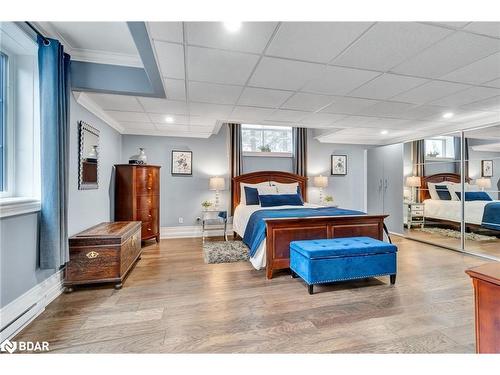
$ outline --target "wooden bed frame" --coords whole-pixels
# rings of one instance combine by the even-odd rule
[[[289,218],[275,218],[266,220],[266,277],[271,280],[274,271],[289,268],[289,245],[291,241],[300,240],[358,236],[366,236],[381,240],[383,239],[383,222],[388,215],[359,215],[323,217]],[[238,176],[232,179],[232,207],[233,211],[240,202],[241,192],[239,183],[248,183],[252,184],[269,181],[284,183],[299,183],[303,199],[306,201],[307,195],[307,177],[285,172],[269,171],[259,171]]]

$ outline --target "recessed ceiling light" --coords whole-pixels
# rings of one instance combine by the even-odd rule
[[[173,123],[174,122],[174,118],[172,116],[168,116],[165,118],[165,122],[169,123]]]
[[[383,130],[379,133],[383,135],[384,135],[388,134],[388,130]]]
[[[443,118],[448,119],[453,117],[454,115],[454,113],[450,112],[446,112],[448,113],[444,113],[442,116]]]
[[[230,22],[225,22],[223,23],[225,28],[227,31],[232,33],[236,32],[240,30],[242,26],[242,22],[232,21]]]

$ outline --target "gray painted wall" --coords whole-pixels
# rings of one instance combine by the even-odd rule
[[[121,135],[82,107],[71,96],[70,139],[69,162],[70,167],[69,184],[69,234],[71,235],[99,222],[112,220],[111,214],[114,210],[110,207],[112,187],[112,166],[121,160]],[[0,219],[0,307],[3,307],[48,277],[54,274],[55,270],[39,270],[38,247],[38,213],[33,213]],[[83,120],[100,130],[101,157],[100,162],[100,187],[96,190],[78,190],[78,120]]]
[[[225,177],[226,190],[221,193],[221,206],[230,209],[229,180],[228,132],[226,127],[222,127],[219,133],[207,139],[172,137],[144,136],[124,135],[122,139],[122,162],[126,163],[131,155],[137,154],[139,147],[144,147],[149,164],[160,165],[160,226],[191,226],[197,224],[196,218],[200,216],[201,204],[202,200],[215,200],[215,192],[208,190],[209,178],[213,176]],[[187,150],[193,152],[193,176],[172,176],[170,166],[172,150]],[[183,217],[183,224],[179,223],[179,217]]]
[[[292,172],[293,167],[292,164],[292,157],[272,157],[250,156],[243,156],[243,173],[248,173],[258,171],[268,170],[277,171]]]

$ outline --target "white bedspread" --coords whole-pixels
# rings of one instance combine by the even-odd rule
[[[425,210],[424,208],[424,216],[427,218],[432,218],[457,222],[461,222],[461,201],[439,200],[428,199],[424,201]],[[465,222],[471,224],[481,225],[485,205],[492,202],[490,201],[465,201]]]
[[[255,211],[261,210],[299,208],[296,206],[262,207],[258,205],[243,205],[239,204],[235,209],[233,217],[233,229],[239,236],[243,237],[250,217]],[[250,263],[258,270],[266,267],[266,241],[264,240],[257,250],[254,256],[250,258]],[[312,208],[321,207],[315,204],[304,203],[304,208]]]

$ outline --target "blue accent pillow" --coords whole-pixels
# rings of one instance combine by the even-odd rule
[[[440,200],[452,200],[451,195],[446,185],[436,185],[435,188]]]
[[[271,207],[288,205],[295,206],[303,206],[304,204],[302,197],[298,194],[283,194],[279,195],[259,195],[261,207]]]
[[[257,188],[254,188],[246,186],[244,188],[245,191],[246,205],[259,205],[259,196]]]
[[[486,192],[480,191],[478,192],[465,192],[465,201],[492,201],[492,199]],[[456,193],[458,197],[460,201],[461,199],[461,192],[456,192]]]

